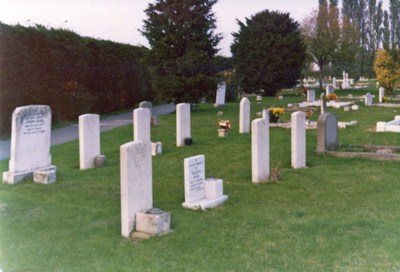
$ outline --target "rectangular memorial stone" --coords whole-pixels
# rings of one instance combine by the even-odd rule
[[[250,102],[248,98],[247,97],[243,97],[240,103],[239,129],[239,133],[249,133],[250,129]]]
[[[292,167],[296,169],[306,167],[306,116],[304,112],[294,112],[291,116],[291,155]]]
[[[307,93],[307,102],[314,102],[315,100],[315,90],[308,90]]]
[[[85,114],[80,116],[79,117],[79,139],[80,161],[80,169],[87,169],[95,167],[95,160],[96,156],[100,155],[100,120],[99,115],[95,114]]]
[[[258,183],[259,182],[267,181],[269,177],[270,167],[269,156],[269,120],[266,118],[257,118],[252,123],[252,182]]]
[[[216,101],[214,106],[218,106],[225,105],[225,98],[226,88],[226,84],[225,82],[221,82],[218,86],[217,92],[216,95]]]
[[[11,148],[11,154],[9,162],[9,171],[3,173],[3,183],[14,184],[26,178],[32,178],[35,171],[45,168],[49,171],[55,170],[57,168],[51,164],[50,146],[51,136],[51,110],[49,106],[43,105],[32,105],[28,106],[18,107],[14,110],[12,117]]]
[[[190,104],[186,103],[181,103],[176,106],[176,145],[179,147],[185,146],[185,139],[187,138],[191,138],[191,125]]]
[[[134,141],[141,141],[150,142],[151,134],[150,128],[151,110],[148,108],[138,108],[133,111],[134,125],[133,124],[134,134]]]
[[[317,123],[317,152],[324,152],[328,150],[336,148],[338,145],[338,124],[336,116],[334,113],[324,113],[319,116]]]

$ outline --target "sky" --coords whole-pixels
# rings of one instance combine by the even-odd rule
[[[75,32],[79,35],[135,45],[142,45],[148,47],[147,39],[141,35],[140,30],[143,26],[143,21],[146,17],[144,11],[152,0],[0,0],[0,22],[11,25],[20,24],[24,26],[32,26],[39,24],[51,28],[65,28]],[[217,26],[216,33],[221,33],[223,38],[218,47],[221,55],[230,56],[230,46],[233,40],[231,33],[236,32],[240,29],[235,19],[243,21],[253,15],[266,9],[288,13],[295,20],[299,22],[317,8],[319,0],[220,0],[213,6],[213,11],[217,20]],[[387,8],[389,0],[384,0],[384,8]]]

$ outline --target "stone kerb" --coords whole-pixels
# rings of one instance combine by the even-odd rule
[[[250,131],[250,102],[248,98],[246,97],[245,97],[240,101],[239,128],[239,133],[249,133]]]
[[[150,123],[151,113],[150,109],[146,108],[138,108],[133,111],[133,119],[134,126],[133,124],[134,134],[134,141],[141,141],[150,142],[150,133],[151,135],[150,127]]]
[[[150,142],[135,141],[124,144],[120,148],[120,178],[121,206],[121,230],[122,236],[129,238],[131,233],[134,229],[136,221],[135,218],[137,213],[141,212],[142,213],[152,208],[153,203],[152,196],[152,159]]]
[[[317,152],[323,152],[334,149],[338,146],[338,124],[336,115],[333,113],[324,113],[319,116],[317,123]]]
[[[56,167],[51,164],[50,146],[51,138],[51,110],[49,106],[45,105],[31,105],[29,106],[17,107],[12,114],[11,149],[11,154],[9,162],[9,171],[3,173],[3,183],[14,184],[19,182],[26,178],[32,178],[35,171],[48,171],[54,173]]]
[[[198,155],[184,159],[184,179],[185,201],[182,206],[189,209],[200,209],[204,210],[210,208],[220,205],[228,199],[227,195],[223,195],[223,183],[222,179],[205,179],[205,155]]]
[[[85,114],[80,116],[79,117],[79,146],[80,154],[80,169],[88,169],[96,167],[95,162],[96,157],[100,155],[100,120],[99,115],[95,114]]]
[[[181,103],[176,105],[176,143],[177,147],[180,147],[185,146],[185,139],[187,138],[191,138],[191,121],[190,104],[186,103]]]
[[[256,183],[268,181],[270,171],[269,152],[269,120],[266,118],[259,118],[252,121],[252,129],[251,127],[252,135],[252,142],[251,146],[252,160],[252,182]]]
[[[304,112],[294,112],[291,116],[291,157],[292,167],[296,169],[306,167],[306,116]]]

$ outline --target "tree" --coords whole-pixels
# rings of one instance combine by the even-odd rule
[[[400,79],[400,63],[393,60],[392,56],[385,50],[378,50],[376,56],[374,64],[374,70],[377,76],[377,80],[379,81],[380,85],[386,89],[389,94],[393,92],[393,89],[396,83],[396,81]]]
[[[152,66],[152,83],[157,101],[189,102],[196,102],[201,98],[215,91],[216,85],[213,66],[213,58],[217,51],[216,47],[221,38],[220,34],[214,34],[216,20],[211,10],[217,0],[157,0],[150,4],[145,11],[147,17],[144,21],[142,33],[148,40],[151,47],[149,55],[149,61]]]
[[[326,66],[333,61],[337,51],[340,37],[339,16],[339,12],[337,6],[333,5],[337,2],[332,2],[328,5],[325,1],[320,1],[320,3],[318,11],[314,11],[310,16],[305,19],[302,24],[302,30],[308,47],[308,51],[315,63],[319,66],[320,72],[320,85],[322,89],[322,82],[324,70]]]
[[[289,13],[282,13],[266,10],[255,15],[250,18],[246,18],[246,23],[237,20],[240,28],[238,33],[233,33],[234,41],[231,46],[231,50],[237,75],[240,77],[242,89],[247,92],[254,92],[259,93],[263,88],[264,95],[273,96],[282,88],[294,86],[300,77],[301,68],[306,56],[304,43],[303,43],[298,23],[289,17]]]

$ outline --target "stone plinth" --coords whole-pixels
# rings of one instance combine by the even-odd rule
[[[146,213],[140,213],[140,212],[136,214],[136,226],[135,231],[138,232],[142,232],[151,236],[162,235],[162,234],[170,232],[170,212],[166,212],[160,211],[162,212],[154,214]]]

